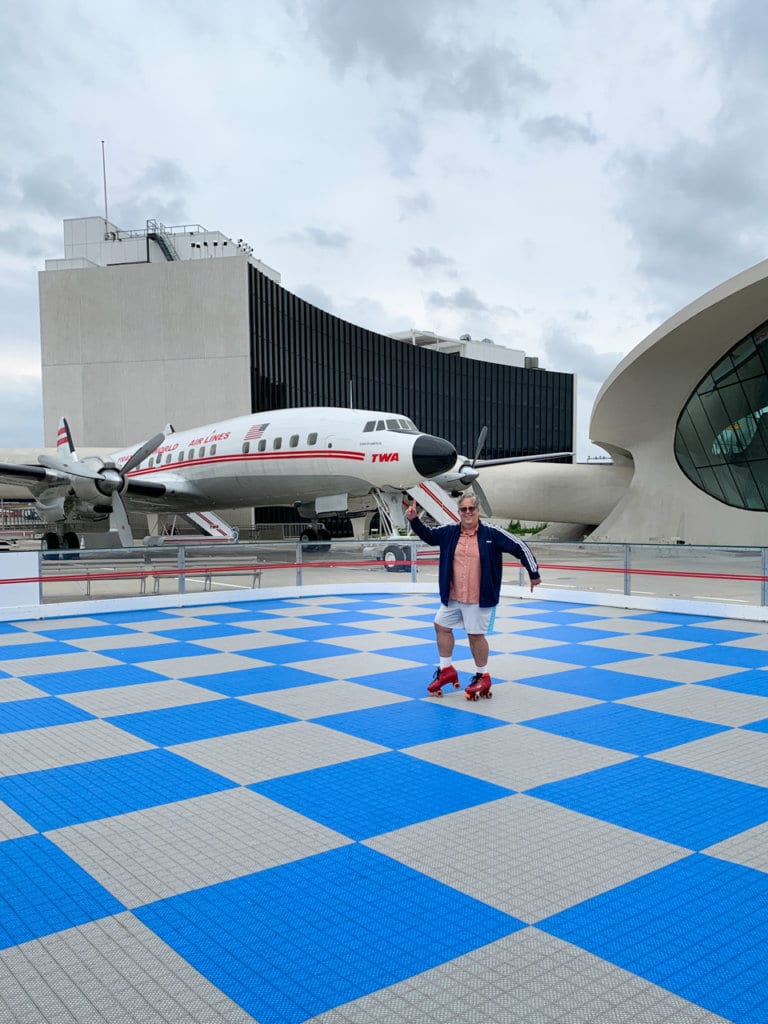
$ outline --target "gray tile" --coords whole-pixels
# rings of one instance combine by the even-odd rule
[[[763,823],[711,846],[701,852],[705,854],[768,873],[768,823]]]
[[[23,677],[43,674],[82,671],[93,668],[112,667],[121,664],[118,661],[93,652],[74,652],[70,654],[60,654],[53,657],[33,657],[0,661],[0,669],[6,672],[10,675]]]
[[[497,652],[509,654],[523,653],[528,650],[544,649],[550,647],[562,646],[564,642],[551,639],[546,639],[542,636],[531,636],[514,633],[509,634],[500,632],[494,632],[488,638],[492,656],[496,656]]]
[[[356,654],[334,655],[309,660],[290,662],[291,666],[308,672],[338,679],[343,679],[390,672],[398,674],[405,669],[420,666],[423,662],[391,657],[387,655],[361,652]]]
[[[359,634],[328,638],[322,642],[332,647],[334,645],[363,652],[376,650],[395,649],[421,645],[425,642],[423,638],[407,636],[398,633],[380,632],[374,632],[366,634]]]
[[[703,644],[698,644],[686,641],[669,639],[656,636],[650,636],[639,633],[625,636],[616,635],[615,637],[585,641],[585,645],[614,650],[618,652],[624,651],[649,655],[662,655],[703,646]]]
[[[51,630],[81,628],[92,626],[99,627],[103,625],[103,619],[84,616],[76,617],[49,618],[43,621],[37,620],[14,622],[14,626],[29,632],[34,632],[43,628],[47,631]],[[3,635],[3,643],[5,640],[5,635]]]
[[[397,984],[312,1018],[306,1024],[733,1024],[720,1017],[579,948],[529,927]]]
[[[302,719],[318,718],[325,715],[335,714],[408,701],[410,698],[401,696],[352,682],[341,680],[251,695],[241,698],[243,701]]]
[[[601,666],[603,669],[635,675],[677,682],[695,683],[736,674],[744,670],[724,665],[719,665],[681,659],[660,655],[639,658],[628,661],[617,660]]]
[[[4,702],[30,699],[49,696],[46,692],[18,678],[10,677],[12,678],[0,678],[0,702]]]
[[[116,650],[124,648],[158,646],[178,642],[171,638],[141,631],[124,634],[76,638],[69,639],[67,643],[71,646],[90,651],[101,651]]]
[[[476,714],[509,722],[520,722],[537,717],[569,711],[602,703],[594,699],[516,682],[508,682],[499,679],[493,671],[495,665],[491,665],[493,684],[491,700],[467,701],[463,690],[446,689],[442,699],[458,710],[467,713]],[[457,665],[467,678],[461,681],[467,683],[473,670],[472,662],[464,662]]]
[[[488,731],[476,732],[454,738],[407,748],[407,754],[467,774],[476,775],[490,782],[515,790],[522,791],[541,785],[632,759],[631,755],[517,725],[510,725]]]
[[[251,630],[242,634],[187,641],[205,648],[225,652],[235,652],[245,650],[255,650],[268,647],[281,647],[301,643],[300,639],[275,633]]]
[[[0,1016],[5,1024],[181,1024],[259,1024],[133,916],[127,912],[29,942],[0,952]]]
[[[208,654],[201,652],[200,655],[177,658],[162,659],[154,661],[150,660],[140,663],[140,667],[166,677],[178,679],[187,679],[205,675],[263,667],[267,662],[228,652]]]
[[[52,831],[45,834],[128,908],[266,869],[350,843],[349,839],[249,790],[236,789]]]
[[[154,749],[152,745],[101,720],[80,722],[0,735],[0,777],[76,764]]]
[[[6,804],[0,800],[0,842],[10,839],[14,839],[23,836],[34,834],[37,830],[34,828]]]
[[[727,641],[722,646],[743,649],[743,648],[760,651],[768,651],[768,633],[763,633],[753,636],[747,636],[737,640]],[[723,626],[724,629],[728,627]]]
[[[222,694],[193,684],[175,680],[163,680],[158,682],[134,684],[126,686],[84,691],[77,693],[62,695],[60,699],[100,717],[109,717],[143,711],[158,710],[222,699]]]
[[[659,712],[730,726],[738,726],[768,718],[768,697],[738,693],[707,686],[689,684],[628,698],[616,702]]]
[[[625,635],[640,635],[657,631],[664,628],[664,624],[657,621],[638,619],[632,619],[625,617],[618,617],[614,618],[602,618],[587,622],[578,622],[579,627],[585,630],[612,632]],[[627,614],[638,614],[634,611]]]
[[[532,923],[689,855],[690,851],[522,794],[512,796],[404,828],[366,841],[369,846],[479,900],[527,922]]]
[[[390,749],[312,723],[298,722],[169,747],[173,752],[243,785],[375,754]]]
[[[768,734],[737,729],[728,731],[667,750],[650,756],[657,760],[686,767],[743,782],[768,787]]]

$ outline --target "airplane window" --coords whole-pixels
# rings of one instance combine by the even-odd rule
[[[250,443],[247,441],[243,443],[242,448],[242,453],[244,454],[248,454],[250,450]]]
[[[374,430],[376,425],[376,421],[368,421],[363,428],[363,432],[370,432]]]
[[[410,429],[414,432],[418,433],[419,431],[415,424],[410,420],[407,421],[408,424]]]
[[[183,462],[184,460],[184,453],[185,452],[181,451],[178,454],[178,462]]]
[[[300,435],[296,434],[291,436],[289,443],[290,447],[294,448],[298,446],[299,436]]]
[[[399,421],[395,419],[391,419],[386,421],[387,430],[388,429],[396,431],[399,430]]]
[[[315,432],[308,434],[307,443],[309,446],[316,445],[318,436],[316,432]]]
[[[377,426],[376,427],[377,431],[385,430],[385,424],[383,420],[381,420],[377,422]]]
[[[213,444],[210,449],[210,455],[212,456],[216,454],[216,450],[217,446],[216,444]]]
[[[147,465],[148,468],[152,468],[154,464],[154,459],[150,457],[148,460]]]
[[[261,439],[258,443],[258,452],[262,452],[266,450],[266,441],[265,439]]]
[[[282,437],[275,437],[273,441],[273,450],[279,450],[282,446]]]
[[[188,455],[188,459],[193,461],[194,457],[194,449],[190,448]]]
[[[205,456],[205,452],[206,450],[204,446],[202,446],[199,450],[198,457],[201,458]]]
[[[169,452],[166,456],[166,464],[170,463],[172,460],[172,454],[170,453]]]

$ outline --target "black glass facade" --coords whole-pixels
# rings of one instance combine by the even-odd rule
[[[421,430],[449,439],[461,453],[472,457],[481,427],[489,425],[483,459],[573,450],[574,377],[570,374],[506,366],[446,355],[395,340],[347,322],[304,301],[251,267],[249,286],[252,358],[252,411],[316,405],[340,406],[392,411],[410,417]]]
[[[679,417],[675,438],[675,452],[678,463],[685,474],[697,487],[726,504],[744,509],[768,511],[768,320],[757,329],[739,342],[711,369],[692,394]]]

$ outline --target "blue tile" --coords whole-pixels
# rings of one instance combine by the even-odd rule
[[[429,969],[520,930],[522,922],[360,845],[352,845],[139,908],[133,913],[207,979],[262,1024],[294,1024]]]
[[[164,680],[169,677],[135,666],[116,665],[82,670],[73,670],[68,672],[35,674],[27,673],[24,679],[39,689],[52,695],[58,695],[98,689],[109,688]]]
[[[301,627],[290,626],[290,628],[282,629],[276,626],[271,632],[284,636],[291,637],[301,641],[319,641],[340,638],[347,636],[356,637],[367,634],[367,630],[362,630],[349,624],[340,624],[335,623]]]
[[[478,715],[468,715],[450,706],[444,701],[426,701],[418,700],[342,713],[314,719],[317,724],[396,749],[443,740],[503,726],[508,723]]]
[[[737,1024],[764,1024],[768,1019],[768,973],[765,967],[765,951],[768,946],[768,874],[701,855],[694,855],[587,901],[539,923],[537,927],[648,980]]]
[[[0,637],[4,634],[12,635],[18,635],[21,633],[26,631],[9,622],[0,621]]]
[[[758,635],[754,632],[739,631],[697,626],[693,624],[677,626],[673,628],[660,629],[644,634],[646,636],[662,637],[666,639],[696,643],[704,645],[722,644],[731,641],[735,641]]]
[[[556,641],[562,644],[579,644],[590,640],[607,639],[614,639],[618,636],[615,631],[605,631],[573,625],[560,625],[554,624],[549,626],[533,627],[515,632],[517,635]],[[526,655],[531,652],[525,650]]]
[[[0,733],[7,733],[73,723],[93,719],[94,716],[66,702],[54,698],[42,697],[24,700],[0,702]]]
[[[91,624],[66,628],[47,628],[41,623],[40,627],[35,630],[36,634],[45,636],[62,641],[120,635],[135,636],[137,631],[115,624],[108,624],[99,625]]]
[[[749,669],[756,669],[768,667],[768,651],[763,651],[746,648],[740,648],[721,645],[715,645],[674,652],[670,652],[667,656],[681,660]]]
[[[121,912],[125,909],[119,902],[55,845],[43,836],[34,835],[0,842],[0,948],[6,948]]]
[[[246,636],[254,634],[254,630],[250,628],[240,628],[223,622],[206,625],[153,630],[156,635],[169,638],[184,643],[191,641],[232,636]]]
[[[0,798],[35,828],[42,831],[128,812],[232,788],[235,783],[163,749],[143,752],[0,778]]]
[[[729,691],[768,697],[768,671],[757,669],[701,681],[698,685]]]
[[[584,742],[640,755],[652,753],[707,737],[727,730],[728,727],[644,709],[611,703],[597,705],[524,721],[526,726]]]
[[[639,654],[611,648],[590,646],[576,643],[564,643],[557,646],[521,651],[526,657],[533,657],[550,661],[559,661],[570,664],[587,666],[597,666],[614,662],[634,659],[644,656]]]
[[[196,685],[225,695],[234,697],[260,693],[264,693],[301,686],[307,686],[328,681],[331,677],[283,665],[268,665],[251,669],[245,669],[208,675],[191,677],[189,681]]]
[[[224,735],[255,730],[296,720],[292,717],[229,698],[183,706],[111,717],[108,721],[120,728],[158,746],[169,746]]]
[[[678,624],[684,626],[692,626],[702,622],[714,622],[719,620],[715,617],[703,614],[699,615],[686,614],[667,611],[640,613],[626,617],[630,620],[657,622],[671,624]]]
[[[511,790],[396,752],[390,752],[298,773],[253,784],[249,788],[353,839],[360,840],[453,812],[510,796]]]
[[[427,687],[434,677],[435,662],[427,666],[411,667],[363,676],[355,676],[353,681],[357,684],[384,691],[410,697],[421,697],[427,695]],[[470,677],[468,673],[465,681],[469,682]]]
[[[370,652],[408,661],[420,662],[433,668],[437,666],[439,660],[439,656],[435,641],[434,632],[430,643],[402,646],[393,646],[391,642],[386,643],[379,647],[373,648]],[[456,641],[453,656],[454,662],[472,657],[468,643],[463,640],[460,635]]]
[[[133,665],[164,660],[197,657],[205,654],[220,653],[211,649],[189,643],[177,642],[169,638],[166,642],[154,644],[138,645],[122,648],[110,649],[106,654],[111,658],[124,664]]]
[[[642,694],[664,690],[682,684],[594,667],[596,668],[579,668],[564,672],[553,673],[524,678],[525,685],[597,699],[616,701]],[[768,673],[765,681],[768,686]]]
[[[60,656],[73,653],[73,648],[64,643],[51,640],[26,644],[15,644],[3,646],[0,637],[0,661],[5,661]]]
[[[134,610],[129,610],[107,613],[99,616],[103,622],[119,623],[142,622],[152,622],[166,619],[171,623],[178,620],[178,616],[169,611],[147,608],[141,608]]]
[[[238,654],[247,657],[276,664],[286,664],[330,657],[343,652],[337,647],[326,645],[321,642],[310,641],[306,642],[299,641],[294,643],[250,650],[238,650]]]
[[[529,790],[529,794],[587,815],[693,850],[701,850],[715,843],[768,820],[768,789],[645,758],[630,761]]]

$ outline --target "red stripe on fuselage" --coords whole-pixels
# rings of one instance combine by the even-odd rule
[[[236,462],[251,462],[265,460],[282,460],[293,461],[303,459],[316,459],[354,461],[365,461],[365,454],[360,452],[326,451],[318,452],[275,451],[248,454],[236,453],[225,455],[210,456],[196,459],[186,459],[182,462],[172,461],[153,467],[130,471],[127,477],[131,478],[183,469],[187,467],[196,467],[208,465],[218,465]]]

